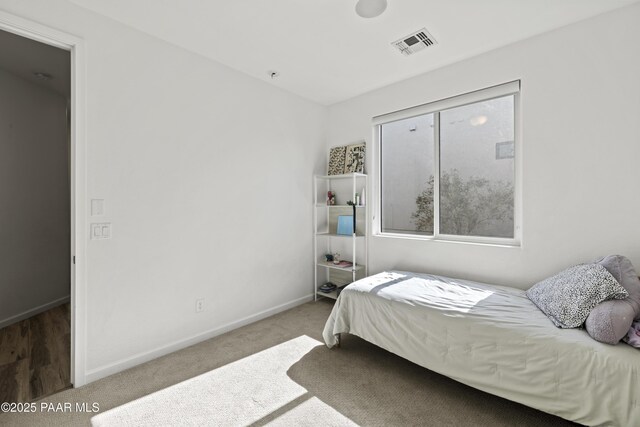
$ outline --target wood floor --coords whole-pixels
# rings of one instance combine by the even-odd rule
[[[67,303],[22,321],[6,327],[0,330],[0,402],[29,402],[70,387],[70,305]]]

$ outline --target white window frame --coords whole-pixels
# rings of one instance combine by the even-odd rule
[[[520,99],[522,91],[520,80],[514,81],[408,108],[382,115],[373,118],[373,135],[374,147],[373,154],[373,192],[375,196],[372,221],[372,233],[374,237],[397,238],[415,240],[440,241],[491,245],[496,246],[522,247],[522,153],[521,118]],[[513,238],[508,238],[443,234],[439,232],[440,209],[439,196],[440,168],[440,144],[439,115],[441,111],[470,104],[502,97],[514,95],[514,234]],[[381,223],[382,213],[382,175],[381,136],[382,126],[395,121],[402,120],[427,114],[434,114],[434,224],[434,234],[430,236],[411,234],[383,232]]]

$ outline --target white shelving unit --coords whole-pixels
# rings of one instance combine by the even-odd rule
[[[319,291],[319,287],[329,281],[340,287],[367,276],[368,222],[368,200],[367,175],[360,172],[340,175],[315,175],[314,180],[314,192],[315,196],[314,207],[314,292],[316,301],[319,297],[337,298],[337,290],[327,294]],[[356,226],[351,235],[337,234],[337,228],[338,216],[344,215],[349,216],[354,215],[354,207],[346,202],[355,202],[357,192],[362,199],[364,189],[365,200],[355,207]],[[340,267],[326,261],[325,255],[340,253],[340,260],[352,262],[352,266],[346,267]],[[327,194],[330,190],[336,194],[336,204],[330,206],[327,202]]]

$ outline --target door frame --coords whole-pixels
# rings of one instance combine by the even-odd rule
[[[70,123],[70,223],[71,252],[69,257],[70,269],[71,321],[71,382],[75,388],[86,384],[86,290],[87,214],[86,156],[85,111],[85,52],[84,41],[80,38],[0,10],[0,29],[33,40],[69,51],[71,64]]]

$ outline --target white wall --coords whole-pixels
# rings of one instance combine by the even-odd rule
[[[640,200],[638,196],[640,145],[640,59],[637,43],[640,38],[640,5],[634,5],[490,52],[473,58],[369,93],[330,107],[328,145],[365,138],[370,154],[372,149],[371,117],[378,115],[521,78],[523,186],[523,245],[515,248],[433,241],[407,240],[378,237],[370,239],[370,273],[392,268],[431,272],[527,288],[536,281],[575,263],[586,262],[599,255],[618,253],[626,255],[640,268]],[[372,170],[372,155],[368,155],[368,170]]]
[[[69,226],[70,222],[69,199],[66,99],[57,93],[34,85],[0,68],[0,163],[0,328],[35,314],[44,309],[68,300],[70,291]]]
[[[106,200],[106,215],[88,218],[88,222],[112,222],[113,239],[89,242],[87,265],[87,374],[90,381],[212,335],[256,316],[307,300],[312,293],[312,174],[323,171],[326,109],[219,64],[59,0],[34,1],[0,0],[0,9],[83,38],[86,46],[87,161],[88,197]],[[195,314],[195,299],[205,298],[205,312]]]

